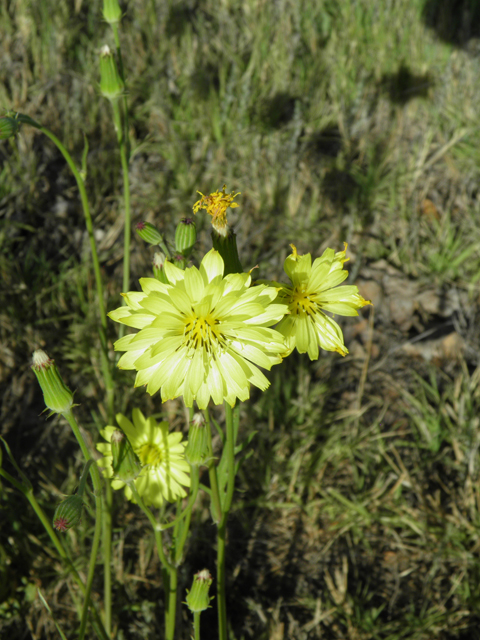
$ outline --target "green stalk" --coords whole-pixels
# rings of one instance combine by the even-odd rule
[[[119,66],[119,73],[125,88],[127,87],[126,83],[124,69],[119,36],[118,25],[117,23],[111,24],[113,32]],[[127,163],[130,158],[129,129],[128,107],[127,98],[127,91],[125,91],[123,96],[124,116],[124,138],[126,145],[126,149]]]
[[[84,181],[71,156],[59,139],[47,129],[26,115],[19,114],[17,119],[36,128],[46,135],[57,147],[69,166],[76,180],[80,195],[90,246],[96,285],[98,303],[100,315],[100,327],[98,328],[101,346],[101,365],[106,391],[107,414],[111,422],[115,413],[114,406],[114,383],[108,355],[107,328],[107,318],[104,299],[104,291],[98,255],[93,228],[93,224]],[[106,487],[106,499],[103,512],[103,534],[102,539],[104,570],[104,592],[105,624],[109,637],[111,633],[111,540],[112,520],[111,516],[112,498],[111,486]]]
[[[36,128],[49,138],[56,146],[64,158],[71,170],[76,180],[80,195],[90,246],[94,271],[100,316],[100,322],[99,333],[101,345],[101,350],[102,372],[105,381],[108,413],[114,415],[114,386],[108,356],[107,331],[107,318],[104,299],[104,292],[99,260],[96,246],[90,209],[83,179],[74,162],[71,156],[59,139],[51,132],[28,116],[22,114],[18,114],[18,119],[22,122],[30,125]]]
[[[61,542],[55,533],[48,518],[38,503],[31,488],[25,489],[25,487],[4,470],[0,468],[0,475],[10,482],[13,486],[23,493],[29,502],[44,528],[55,548],[58,554],[67,567],[74,580],[81,590],[84,596],[86,595],[86,588],[81,578],[68,556]],[[102,640],[109,640],[110,636],[107,634],[95,604],[92,601],[91,605],[94,624],[97,630],[97,636]]]
[[[112,521],[113,499],[113,491],[110,484],[107,481],[106,485],[102,513],[102,556],[104,568],[104,611],[105,627],[110,637],[111,636],[112,622],[112,573],[111,569],[112,543]]]
[[[177,524],[180,523],[181,519],[185,518],[180,534],[177,539],[175,535],[175,554],[174,561],[177,566],[180,562],[182,557],[184,547],[190,527],[192,509],[198,492],[199,484],[199,466],[191,466],[191,476],[190,497],[194,496],[189,502],[186,509],[184,511],[177,519]]]
[[[225,450],[227,457],[227,488],[223,503],[222,516],[217,529],[217,600],[218,614],[219,640],[227,640],[227,615],[225,586],[226,588],[225,565],[226,529],[227,521],[233,497],[235,481],[235,461],[234,457],[235,441],[235,431],[234,424],[238,419],[238,405],[233,411],[229,404],[225,401],[226,425],[226,435]]]
[[[163,578],[165,593],[165,597],[167,601],[165,609],[165,636],[166,640],[174,640],[175,632],[176,612],[177,590],[177,584],[178,580],[177,569],[167,558],[164,551],[162,542],[161,531],[157,522],[151,511],[146,507],[139,494],[134,482],[133,481],[128,484],[138,505],[147,517],[153,529],[157,548],[158,555],[163,567]]]
[[[124,245],[123,268],[123,291],[128,293],[130,280],[130,249],[131,227],[130,192],[128,165],[128,151],[124,133],[122,126],[122,122],[118,100],[111,101],[114,118],[114,124],[117,136],[119,146],[122,170],[123,177],[124,197]],[[125,332],[125,325],[120,325],[119,333],[119,337],[123,336]]]
[[[102,502],[101,498],[102,490],[100,475],[97,465],[94,463],[90,468],[90,472],[94,488],[95,504],[95,526],[86,584],[85,589],[85,596],[78,640],[83,640],[86,628],[88,612],[97,556],[100,543],[100,538],[102,526]],[[63,414],[66,419],[69,423],[86,460],[93,460],[82,435],[72,412],[72,410]]]
[[[194,640],[200,640],[200,612],[194,612]]]
[[[213,518],[216,523],[220,522],[222,515],[222,511],[221,500],[219,492],[217,474],[215,462],[213,455],[211,425],[208,410],[205,410],[205,417],[208,441],[208,469],[210,482],[212,505],[212,514]]]

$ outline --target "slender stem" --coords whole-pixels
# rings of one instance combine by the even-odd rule
[[[194,640],[200,640],[200,612],[194,612]]]
[[[212,439],[210,419],[208,411],[206,409],[205,414],[208,443],[208,467],[210,483],[212,504],[212,514],[213,518],[216,523],[220,522],[222,511],[221,501],[219,492],[217,474],[215,462],[213,455]]]
[[[193,500],[189,501],[188,506],[177,520],[179,521],[185,516],[185,520],[180,535],[175,538],[176,543],[174,560],[176,565],[180,563],[184,547],[188,534],[190,528],[191,514],[195,499],[198,493],[199,483],[199,470],[198,466],[191,466],[191,478],[190,497],[193,496]]]
[[[165,592],[165,597],[167,601],[165,609],[165,636],[166,640],[174,640],[175,632],[176,612],[177,590],[177,581],[178,583],[177,568],[167,558],[163,548],[161,530],[151,511],[146,507],[139,494],[134,482],[132,481],[129,486],[137,503],[148,519],[153,528],[158,554],[163,567],[163,576]]]
[[[112,546],[112,520],[113,498],[113,492],[110,483],[106,483],[102,513],[102,553],[104,569],[104,617],[105,627],[109,636],[111,635],[112,623],[112,572],[111,568]]]
[[[55,533],[51,525],[49,520],[38,503],[31,488],[25,490],[22,484],[17,481],[9,474],[4,470],[0,468],[0,475],[6,478],[14,486],[24,494],[44,527],[58,554],[67,567],[74,580],[81,590],[85,597],[86,592],[86,588],[76,569],[68,557],[67,553],[61,542]],[[98,637],[102,640],[109,640],[110,636],[107,633],[101,620],[100,616],[94,603],[91,603],[94,623]]]
[[[92,587],[100,539],[102,524],[102,489],[100,475],[97,465],[93,464],[90,468],[90,472],[94,488],[95,504],[95,526],[85,590],[85,596],[78,640],[83,640],[85,633],[87,620],[87,616],[90,603],[90,595]],[[93,459],[78,426],[72,411],[69,411],[63,414],[71,427],[84,456],[87,461]]]
[[[129,291],[130,275],[130,250],[131,228],[130,191],[128,165],[128,149],[122,122],[118,100],[112,100],[112,105],[115,129],[119,146],[122,170],[123,177],[124,197],[124,244],[123,267],[123,292]],[[121,338],[125,331],[125,326],[120,324],[119,335]]]
[[[113,31],[119,66],[119,73],[125,88],[127,87],[124,69],[119,36],[118,25],[117,23],[112,23],[111,26]],[[124,126],[123,128],[126,147],[127,163],[130,158],[129,127],[128,104],[127,101],[127,92],[126,89],[123,96],[124,116]]]
[[[82,497],[86,487],[88,475],[88,473],[92,464],[94,463],[93,459],[92,459],[87,460],[87,461],[81,476],[78,489],[76,494],[80,497]]]
[[[100,325],[98,329],[101,346],[100,354],[102,374],[105,382],[107,413],[109,420],[112,420],[115,413],[114,404],[114,382],[108,352],[107,329],[107,318],[104,299],[104,289],[101,274],[100,264],[95,239],[91,214],[84,181],[71,156],[59,139],[51,132],[28,116],[20,114],[19,120],[36,128],[46,135],[58,148],[71,170],[76,180],[80,195],[90,245],[97,292],[97,300],[100,316]],[[112,520],[111,516],[112,496],[112,488],[108,486],[106,490],[107,497],[103,514],[103,533],[102,540],[104,564],[104,591],[105,623],[109,637],[111,632],[111,542]]]
[[[227,620],[226,597],[225,557],[226,537],[226,526],[234,491],[235,479],[235,466],[234,451],[235,445],[234,414],[229,404],[225,401],[226,423],[226,440],[225,444],[227,459],[227,489],[223,504],[222,516],[217,531],[217,600],[218,614],[219,640],[227,640]]]
[[[77,168],[70,155],[58,138],[44,127],[38,127],[44,134],[51,139],[63,155],[75,178],[79,189],[91,251],[97,291],[97,297],[100,315],[100,322],[99,333],[101,345],[101,364],[106,390],[107,413],[110,419],[114,416],[114,385],[108,353],[107,332],[107,319],[104,298],[104,291],[97,249],[94,234],[92,219],[84,182]],[[112,502],[112,494],[111,487],[106,487],[107,494],[100,520],[97,507],[94,538],[92,549],[92,555],[94,550],[98,528],[102,522],[102,539],[104,570],[104,595],[105,627],[109,637],[111,633],[111,546],[112,518],[111,514]],[[87,620],[83,616],[82,621],[83,628]],[[88,597],[84,602],[84,606],[88,606]],[[99,494],[96,498],[96,504],[100,501]],[[91,568],[94,572],[94,563]]]
[[[95,239],[91,214],[84,181],[71,156],[65,147],[61,142],[54,134],[31,118],[23,114],[19,114],[18,119],[22,122],[30,125],[36,128],[49,138],[56,146],[64,158],[71,170],[77,183],[85,219],[85,222],[89,239],[96,285],[99,311],[100,315],[100,323],[99,332],[101,347],[102,373],[104,377],[106,388],[107,407],[109,415],[114,415],[114,385],[108,355],[107,330],[107,318],[104,299],[104,291],[98,254]]]

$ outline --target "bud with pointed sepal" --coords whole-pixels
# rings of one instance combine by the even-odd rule
[[[43,392],[46,407],[53,413],[58,413],[63,414],[69,412],[73,405],[73,394],[64,383],[54,362],[43,350],[36,350],[33,355],[33,363],[31,367],[35,374]]]
[[[191,590],[187,590],[186,604],[192,613],[199,613],[206,610],[210,606],[209,604],[212,599],[208,594],[210,586],[212,583],[212,577],[210,573],[207,569],[204,569],[195,574],[194,577]]]
[[[101,76],[100,85],[100,90],[103,96],[111,101],[115,101],[124,94],[124,84],[119,74],[114,56],[111,51],[108,45],[104,45],[100,52],[100,72]]]

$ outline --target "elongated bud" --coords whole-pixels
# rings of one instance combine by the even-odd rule
[[[170,284],[164,270],[164,264],[166,259],[164,254],[161,252],[155,252],[153,260],[153,269],[154,277],[161,282],[165,284]]]
[[[35,374],[43,392],[46,407],[53,413],[58,413],[62,414],[70,411],[73,405],[73,394],[64,383],[53,360],[51,360],[43,350],[36,350],[33,355],[33,363],[31,367]]]
[[[113,459],[112,465],[114,477],[126,483],[133,481],[139,474],[141,470],[141,464],[128,439],[122,431],[117,429],[112,432],[111,441],[111,447]]]
[[[3,140],[12,137],[16,135],[19,129],[19,121],[15,118],[7,116],[0,116],[0,140]]]
[[[138,222],[135,228],[139,236],[146,242],[152,245],[158,245],[163,242],[163,238],[159,231],[151,224],[147,222]]]
[[[188,259],[191,254],[197,238],[196,227],[195,222],[190,218],[183,218],[177,226],[175,234],[175,241],[176,251]]]
[[[198,466],[206,463],[208,456],[208,441],[207,432],[205,426],[205,419],[202,413],[196,413],[191,421],[188,436],[188,442],[185,451],[185,459],[193,466]]]
[[[194,577],[191,590],[187,591],[186,604],[192,613],[198,613],[204,611],[209,608],[209,604],[213,597],[211,599],[208,594],[210,585],[212,584],[212,577],[210,573],[207,569],[204,569],[195,574]]]
[[[83,507],[83,498],[78,495],[73,495],[68,497],[59,504],[56,509],[53,520],[53,524],[54,528],[60,531],[65,532],[78,524],[81,519]]]
[[[115,59],[108,45],[104,45],[101,50],[100,55],[100,73],[101,77],[100,84],[100,90],[103,96],[111,101],[118,99],[124,92],[124,84],[119,75]]]
[[[224,276],[225,276],[231,273],[242,273],[243,269],[239,259],[236,240],[236,235],[231,228],[227,228],[226,235],[219,234],[214,228],[211,234],[213,247],[219,252],[224,261]]]
[[[122,13],[119,5],[118,0],[103,0],[103,14],[104,20],[110,24],[116,24],[120,22],[122,17]]]

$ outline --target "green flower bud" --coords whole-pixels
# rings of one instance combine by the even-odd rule
[[[120,7],[117,0],[103,0],[103,16],[106,22],[110,24],[116,24],[120,22],[122,15]]]
[[[121,480],[126,483],[133,481],[139,474],[141,470],[141,464],[128,439],[122,431],[117,429],[112,432],[111,441],[111,447],[113,459],[112,466],[115,478]]]
[[[111,101],[118,99],[124,92],[124,84],[119,75],[115,59],[108,45],[104,45],[101,50],[100,55],[100,73],[101,77],[100,84],[100,90],[103,96]]]
[[[165,284],[170,284],[164,270],[164,264],[166,259],[164,254],[161,252],[155,252],[153,260],[153,269],[154,277],[161,282]]]
[[[207,432],[205,426],[205,419],[202,413],[196,413],[194,416],[189,428],[188,441],[185,451],[185,459],[193,466],[198,466],[206,463],[208,456],[208,441]]]
[[[212,583],[212,577],[208,570],[205,569],[195,574],[191,590],[187,591],[186,604],[192,613],[199,613],[209,608],[209,604],[213,597],[211,599],[208,594],[209,588]]]
[[[135,227],[138,234],[143,240],[152,245],[158,245],[163,242],[163,238],[159,231],[151,224],[147,222],[138,222]]]
[[[231,228],[226,228],[226,235],[220,234],[213,229],[211,234],[213,246],[220,254],[224,261],[224,276],[225,276],[231,273],[243,273],[243,269],[239,259],[236,241],[236,235]]]
[[[16,135],[19,129],[19,121],[15,118],[7,116],[0,116],[0,140],[3,140],[12,137]]]
[[[56,509],[53,520],[53,527],[59,531],[65,532],[69,529],[75,526],[80,522],[83,508],[83,500],[81,496],[77,495],[73,495],[68,497],[59,504]]]
[[[62,414],[70,411],[73,405],[73,394],[64,383],[53,360],[50,359],[45,352],[41,350],[36,350],[33,355],[33,361],[32,368],[42,389],[46,406],[53,413],[58,413]]]
[[[187,260],[186,259],[182,254],[176,254],[172,256],[171,261],[177,268],[184,270],[186,265]]]
[[[181,254],[186,258],[189,258],[191,254],[197,238],[195,222],[190,218],[183,218],[177,226],[175,234],[175,239],[176,251]]]

